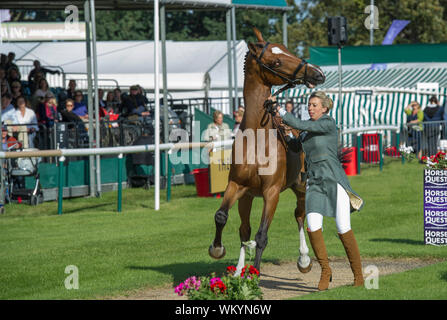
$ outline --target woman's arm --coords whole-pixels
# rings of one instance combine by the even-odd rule
[[[295,117],[291,113],[286,113],[282,116],[283,122],[295,129],[308,131],[311,132],[327,133],[335,130],[335,124],[333,120],[327,117],[323,117],[316,121],[310,120],[301,120]]]

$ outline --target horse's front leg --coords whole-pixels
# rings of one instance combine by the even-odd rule
[[[308,254],[309,253],[309,249],[306,242],[304,226],[305,214],[305,193],[295,188],[291,188],[295,194],[297,198],[297,206],[295,210],[295,218],[297,222],[298,226],[300,244],[299,249],[300,254],[298,258],[297,266],[301,273],[306,273],[310,271],[312,267],[312,262]]]
[[[264,206],[260,226],[257,233],[255,237],[256,245],[256,253],[255,257],[254,266],[256,269],[260,270],[260,264],[263,252],[268,242],[268,237],[267,235],[269,227],[274,216],[279,199],[279,195],[280,191],[279,187],[272,187],[265,191],[263,195],[264,197]]]
[[[212,258],[219,259],[223,258],[226,253],[225,248],[222,244],[222,231],[226,224],[228,217],[228,212],[237,200],[246,192],[247,188],[236,183],[232,181],[230,181],[226,189],[222,203],[220,207],[215,214],[215,222],[216,230],[215,237],[213,242],[209,248],[209,254]]]

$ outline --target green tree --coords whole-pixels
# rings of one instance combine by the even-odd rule
[[[365,7],[371,4],[369,0],[346,0],[342,1],[332,0],[303,0],[298,7],[299,12],[297,21],[290,24],[288,30],[290,43],[294,45],[292,49],[308,57],[309,47],[314,46],[327,46],[327,17],[341,15],[347,18],[348,45],[368,45],[370,31],[363,25],[368,15],[364,11]],[[447,0],[381,0],[376,2],[379,12],[379,29],[374,30],[374,44],[381,44],[391,23],[395,19],[411,21],[396,39],[394,43],[436,43],[447,41],[447,25],[445,8]]]

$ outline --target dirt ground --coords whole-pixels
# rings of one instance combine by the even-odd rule
[[[261,279],[260,284],[263,294],[264,300],[280,300],[307,294],[313,292],[317,291],[317,287],[321,270],[319,264],[314,260],[312,269],[309,273],[305,274],[300,273],[296,266],[296,262],[285,262],[280,264],[264,263],[261,270]],[[434,260],[410,258],[400,259],[369,258],[361,260],[364,269],[370,265],[376,265],[379,271],[379,276],[400,272],[429,265],[440,261]],[[159,288],[148,288],[136,291],[127,295],[111,297],[107,297],[104,299],[133,300],[186,300],[186,297],[181,297],[174,293],[174,289],[171,285]],[[352,284],[353,282],[353,276],[347,258],[330,258],[330,265],[334,276],[329,288]]]

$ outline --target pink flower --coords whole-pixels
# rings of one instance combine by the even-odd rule
[[[175,294],[176,292],[179,296],[183,296],[184,292],[188,288],[186,288],[184,283],[183,282],[179,284],[175,289]]]
[[[198,290],[201,284],[201,283],[200,279],[198,279],[194,276],[187,279],[186,279],[184,283],[187,289],[191,289]]]

